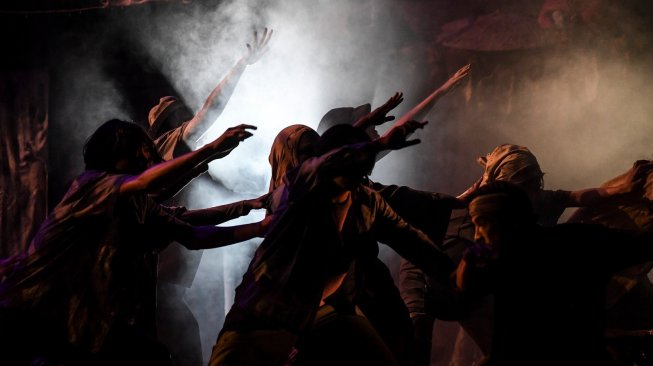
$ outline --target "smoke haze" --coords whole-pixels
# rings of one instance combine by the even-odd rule
[[[530,147],[545,172],[545,189],[576,189],[595,186],[624,171],[637,159],[652,159],[650,137],[653,130],[653,75],[650,69],[650,30],[630,13],[610,8],[611,21],[602,24],[586,37],[543,49],[492,53],[447,49],[433,42],[434,35],[419,34],[410,16],[444,20],[447,13],[424,1],[415,1],[433,14],[408,13],[409,5],[394,0],[242,1],[234,0],[145,7],[112,19],[110,34],[122,34],[138,52],[148,56],[142,67],[159,70],[186,104],[197,112],[212,89],[246,51],[254,30],[274,29],[268,52],[257,62],[246,69],[226,109],[203,138],[202,143],[217,137],[228,127],[243,123],[259,126],[252,136],[228,156],[211,164],[210,173],[223,187],[196,186],[189,207],[206,207],[259,196],[267,191],[270,174],[268,155],[273,138],[285,126],[300,123],[316,128],[321,117],[332,108],[372,103],[374,109],[397,91],[404,91],[406,100],[394,114],[398,116],[440,85],[453,71],[473,59],[472,77],[438,103],[426,119],[431,123],[415,136],[422,139],[421,145],[390,154],[378,163],[372,178],[387,184],[397,184],[458,195],[483,173],[474,160],[504,142]],[[123,118],[144,121],[147,115],[135,113],[109,73],[102,69],[101,40],[72,52],[60,61],[68,74],[76,74],[59,100],[59,120],[70,121],[70,134],[61,135],[62,152],[78,157],[82,142],[104,119]],[[233,300],[233,293],[259,241],[253,241],[204,252],[199,272],[186,298],[201,326],[204,357],[209,356],[211,347]],[[257,212],[228,224],[259,221],[264,213]],[[382,258],[396,268],[397,256],[384,249]],[[62,165],[60,174],[71,178],[78,169]],[[81,159],[68,164],[81,167]]]

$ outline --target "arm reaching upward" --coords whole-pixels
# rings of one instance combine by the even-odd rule
[[[227,74],[213,90],[209,95],[198,113],[193,117],[184,131],[183,140],[187,143],[190,148],[194,148],[197,141],[210,127],[214,121],[218,118],[225,108],[240,78],[248,65],[251,65],[260,59],[263,54],[267,51],[267,46],[272,35],[272,31],[265,28],[262,35],[259,37],[258,32],[254,31],[254,38],[252,42],[247,44],[248,49],[247,54],[240,58]]]
[[[470,63],[461,68],[453,75],[441,86],[418,104],[412,109],[395,122],[395,125],[400,125],[412,120],[418,120],[424,117],[441,97],[445,95],[455,88],[469,73],[471,68]]]
[[[460,69],[441,86],[409,111],[393,124],[393,128],[409,123],[413,123],[417,120],[423,118],[431,109],[438,100],[456,87],[469,73],[471,65],[469,64],[464,66]],[[403,100],[402,94],[397,93],[382,106],[378,108],[367,116],[360,119],[353,125],[358,126],[367,126],[368,128],[372,125],[371,120],[378,122],[377,125],[394,119],[394,117],[385,117],[386,114]],[[379,160],[388,154],[387,150],[379,153],[375,159]],[[374,113],[379,114],[373,119],[364,119]]]
[[[389,112],[400,104],[403,100],[403,93],[397,92],[385,103],[370,113],[360,118],[353,123],[353,126],[358,128],[365,129],[375,126],[380,125],[386,122],[394,120],[396,118],[393,116],[386,116]]]

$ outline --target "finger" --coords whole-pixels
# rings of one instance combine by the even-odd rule
[[[395,119],[395,116],[386,116],[384,120],[385,122],[392,121]]]
[[[261,48],[262,44],[264,43],[267,36],[267,31],[265,28],[263,32],[260,36],[261,37],[257,37],[256,42],[257,48]]]
[[[427,123],[428,125],[428,121],[421,122],[412,120],[410,121],[409,121],[403,126],[405,126],[413,130],[419,129],[423,128]]]
[[[403,143],[401,147],[402,148],[403,148],[419,144],[422,141],[419,139],[414,139],[412,140],[408,140]]]
[[[237,129],[251,129],[256,130],[257,128],[256,126],[252,125],[245,124],[241,124],[232,128]]]
[[[268,44],[270,40],[270,38],[268,37],[264,39],[261,42],[260,47],[261,49],[265,48]]]

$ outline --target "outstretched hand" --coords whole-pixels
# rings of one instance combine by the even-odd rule
[[[254,130],[258,127],[251,125],[242,124],[238,126],[229,128],[220,136],[212,142],[208,144],[215,154],[219,154],[223,157],[230,152],[243,141],[254,135],[248,130],[250,129]]]
[[[267,50],[267,46],[272,36],[273,30],[268,30],[268,28],[264,28],[263,34],[259,37],[258,33],[255,29],[253,42],[247,43],[248,53],[244,58],[247,64],[251,65],[258,61],[261,57]]]
[[[271,193],[267,193],[263,195],[246,201],[249,209],[257,209],[266,208],[269,206],[269,202]]]
[[[647,183],[649,174],[653,173],[653,161],[645,160],[639,160],[634,163],[632,167],[627,174],[623,189],[626,193],[641,194],[644,188]]]
[[[387,116],[388,113],[403,101],[403,93],[397,92],[385,103],[370,113],[360,118],[354,122],[353,126],[364,130],[394,120],[395,116]],[[379,137],[375,129],[372,134],[376,137]]]
[[[453,75],[442,85],[440,89],[446,93],[450,92],[452,90],[456,88],[460,83],[469,73],[471,69],[471,64],[467,64],[461,68]]]
[[[407,140],[408,136],[417,130],[422,128],[429,122],[427,121],[422,122],[411,120],[399,125],[395,125],[381,137],[378,140],[383,149],[396,150],[415,145],[421,142],[419,139]]]
[[[397,92],[385,103],[370,113],[369,124],[372,125],[380,125],[386,122],[394,120],[396,118],[393,116],[387,116],[388,113],[399,105],[403,100],[403,93]],[[369,127],[368,125],[363,127]]]

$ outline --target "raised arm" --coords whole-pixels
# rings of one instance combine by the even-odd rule
[[[165,189],[168,185],[175,184],[179,177],[182,176],[199,165],[207,163],[217,155],[222,156],[229,152],[239,145],[240,142],[252,136],[248,129],[256,129],[256,126],[244,125],[245,124],[227,129],[227,131],[215,140],[199,149],[176,158],[156,165],[148,169],[142,173],[127,180],[120,186],[120,194],[126,194],[139,192],[151,194],[155,194]]]
[[[293,201],[320,186],[325,182],[341,175],[345,172],[361,172],[372,167],[376,154],[386,150],[396,150],[419,143],[419,140],[407,140],[407,136],[416,130],[424,127],[428,122],[409,121],[401,126],[396,126],[387,131],[384,135],[370,142],[363,142],[335,149],[321,156],[308,159],[302,163],[298,169],[288,176],[289,180],[289,200]]]
[[[407,137],[418,129],[422,129],[428,122],[409,121],[399,126],[394,126],[382,136],[370,142],[346,146],[335,150],[319,158],[321,160],[318,170],[329,177],[334,177],[342,171],[350,171],[369,163],[374,156],[380,152],[388,150],[397,150],[420,143],[420,139],[407,140]]]
[[[214,121],[220,116],[233,93],[240,78],[248,65],[255,63],[266,52],[268,43],[272,35],[272,31],[265,28],[261,37],[255,30],[253,41],[247,44],[248,49],[247,54],[240,58],[227,74],[212,91],[207,98],[199,112],[193,117],[184,131],[183,139],[189,147],[194,148],[197,141],[211,126]]]
[[[411,120],[418,120],[424,118],[439,99],[455,88],[469,73],[471,66],[472,65],[468,64],[461,68],[453,75],[441,86],[423,100],[400,118],[394,125],[400,125]]]

